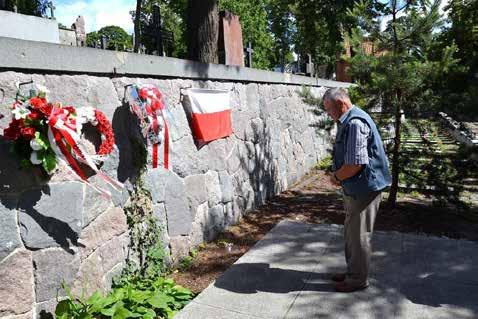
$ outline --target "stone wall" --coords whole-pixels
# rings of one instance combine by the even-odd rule
[[[112,121],[118,147],[101,168],[125,184],[125,190],[121,193],[114,192],[111,200],[106,199],[85,184],[71,180],[71,176],[62,171],[48,178],[38,169],[20,169],[7,143],[0,139],[0,318],[47,318],[46,314],[54,309],[57,295],[65,295],[60,285],[64,281],[77,293],[109,289],[113,276],[119,274],[128,255],[129,233],[123,208],[129,203],[129,193],[141,179],[143,187],[150,192],[155,215],[164,226],[164,242],[173,259],[178,260],[201,242],[211,240],[220,231],[238,221],[245,212],[263,203],[268,198],[286,189],[304,175],[325,155],[330,143],[327,135],[318,135],[314,124],[321,119],[310,111],[315,108],[304,103],[298,93],[302,87],[293,85],[222,82],[176,79],[158,79],[130,77],[112,77],[85,75],[30,74],[7,71],[0,73],[0,87],[5,90],[7,99],[0,108],[4,115],[15,94],[15,82],[33,79],[36,83],[46,85],[50,89],[49,101],[58,101],[78,107],[93,106],[103,111]],[[171,125],[172,144],[171,157],[172,170],[152,169],[149,148],[147,163],[142,162],[140,154],[143,147],[134,118],[122,101],[125,84],[155,84],[165,96],[173,118]],[[198,148],[194,142],[181,99],[182,88],[192,87],[231,89],[233,135]],[[326,87],[311,87],[313,95],[322,95]],[[0,127],[6,127],[9,118],[0,119]],[[147,169],[140,174],[140,169],[145,163]]]

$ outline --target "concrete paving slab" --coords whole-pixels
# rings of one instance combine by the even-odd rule
[[[186,306],[182,311],[182,312],[175,316],[174,319],[197,319],[201,318],[214,319],[221,319],[225,318],[232,319],[256,319],[261,317],[257,317],[239,313],[230,311],[220,308],[212,307],[207,305],[199,304],[193,301]]]
[[[285,258],[280,262],[274,262],[274,257],[266,255],[246,255],[242,257],[218,279],[198,296],[195,301],[199,303],[266,318],[280,318],[285,314],[297,295],[303,288],[307,279],[311,277],[317,264],[317,259],[312,257],[295,257]]]
[[[182,311],[176,318],[260,318],[283,319],[298,318],[302,319],[315,318],[346,319],[391,318],[403,319],[414,318],[441,318],[478,318],[478,285],[476,281],[478,262],[478,243],[439,237],[430,237],[392,232],[375,232],[373,239],[374,253],[372,259],[370,287],[366,290],[348,294],[334,292],[334,284],[330,280],[331,274],[345,270],[344,246],[341,225],[313,225],[284,221],[275,228]]]

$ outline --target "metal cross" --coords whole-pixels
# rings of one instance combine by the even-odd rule
[[[54,10],[57,8],[55,7],[52,1],[50,1],[48,2],[46,7],[49,8],[50,8],[51,19],[55,20]]]
[[[314,73],[314,62],[313,64],[311,54],[307,54],[308,58],[308,63],[306,63],[306,73],[309,74],[310,77],[313,77]]]
[[[252,55],[254,51],[252,48],[251,42],[248,42],[248,46],[245,49],[247,56],[247,67],[252,67]]]

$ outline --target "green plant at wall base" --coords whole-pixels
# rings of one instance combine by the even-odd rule
[[[332,166],[332,157],[331,155],[327,155],[317,164],[317,168],[321,170],[325,170],[330,171]]]
[[[55,314],[58,319],[91,319],[96,318],[100,319],[107,318],[121,319],[130,318],[142,318],[146,319],[167,318],[173,318],[177,311],[181,309],[193,298],[193,294],[187,289],[175,284],[172,279],[158,278],[154,280],[147,280],[143,282],[134,284],[130,283],[122,287],[114,288],[108,295],[104,296],[100,292],[95,292],[92,296],[87,299],[74,299],[66,286],[63,286],[68,295],[66,299],[59,302],[56,308]]]

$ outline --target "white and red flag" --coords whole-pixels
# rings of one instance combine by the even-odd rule
[[[197,89],[188,89],[187,94],[189,98],[191,111],[191,118],[193,134],[196,140],[203,143],[226,137],[232,134],[230,97],[230,92],[225,90]]]

